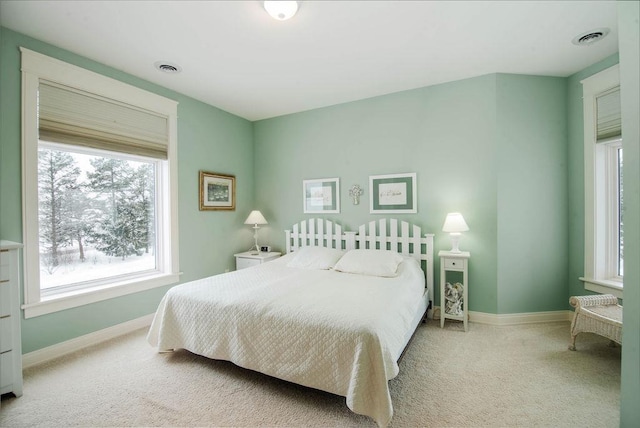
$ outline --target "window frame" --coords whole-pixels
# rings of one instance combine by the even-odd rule
[[[177,102],[116,80],[21,47],[22,61],[22,174],[24,261],[24,317],[30,318],[176,283],[179,279],[177,171]],[[159,237],[158,248],[160,262],[159,271],[143,277],[137,275],[107,284],[97,284],[79,289],[43,296],[40,287],[39,248],[39,224],[37,215],[26,215],[38,212],[38,151],[39,141],[37,101],[38,88],[40,79],[56,82],[165,115],[168,119],[168,135],[167,160],[159,162],[157,182],[158,212],[162,224],[158,224]]]
[[[618,233],[618,179],[617,150],[622,147],[622,138],[617,138],[597,143],[597,114],[596,103],[597,97],[619,86],[619,66],[615,65],[582,81],[583,90],[584,138],[585,233],[584,276],[579,278],[584,282],[585,289],[593,292],[613,294],[619,298],[623,298],[623,278],[617,273],[618,257],[617,239]]]

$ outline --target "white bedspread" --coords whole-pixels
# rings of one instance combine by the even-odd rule
[[[237,365],[285,380],[344,396],[348,406],[354,412],[372,417],[381,426],[389,425],[393,412],[388,383],[399,371],[397,362],[424,292],[424,275],[415,259],[406,259],[399,267],[399,275],[394,278],[383,278],[320,270],[307,270],[286,267],[289,256],[251,268],[207,278],[176,286],[169,290],[160,303],[148,335],[148,341],[162,351],[182,348],[210,358],[231,361]]]

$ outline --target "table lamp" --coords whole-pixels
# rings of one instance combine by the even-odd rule
[[[255,245],[249,251],[253,254],[259,254],[258,237],[258,233],[259,225],[269,224],[259,210],[253,210],[246,219],[244,223],[245,224],[253,225],[254,233],[254,239]]]
[[[450,251],[453,253],[461,253],[458,246],[461,233],[469,230],[468,226],[463,218],[462,214],[458,213],[448,213],[446,217],[445,222],[442,229],[445,232],[449,232],[452,244],[452,248]]]

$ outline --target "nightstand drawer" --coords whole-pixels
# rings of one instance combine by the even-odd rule
[[[465,269],[466,265],[466,259],[444,258],[444,268],[448,270],[455,270],[459,269],[461,270]]]
[[[261,260],[259,259],[254,259],[244,258],[238,257],[236,260],[236,268],[237,270],[244,269],[249,267],[256,266],[261,264]]]

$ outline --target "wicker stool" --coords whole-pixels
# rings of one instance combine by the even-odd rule
[[[609,294],[604,295],[580,296],[572,296],[569,301],[572,306],[576,308],[571,325],[571,341],[569,346],[569,350],[576,351],[575,344],[576,337],[579,333],[586,332],[594,333],[605,337],[611,340],[611,344],[615,343],[622,344],[622,321],[623,307],[619,305],[616,297]]]

